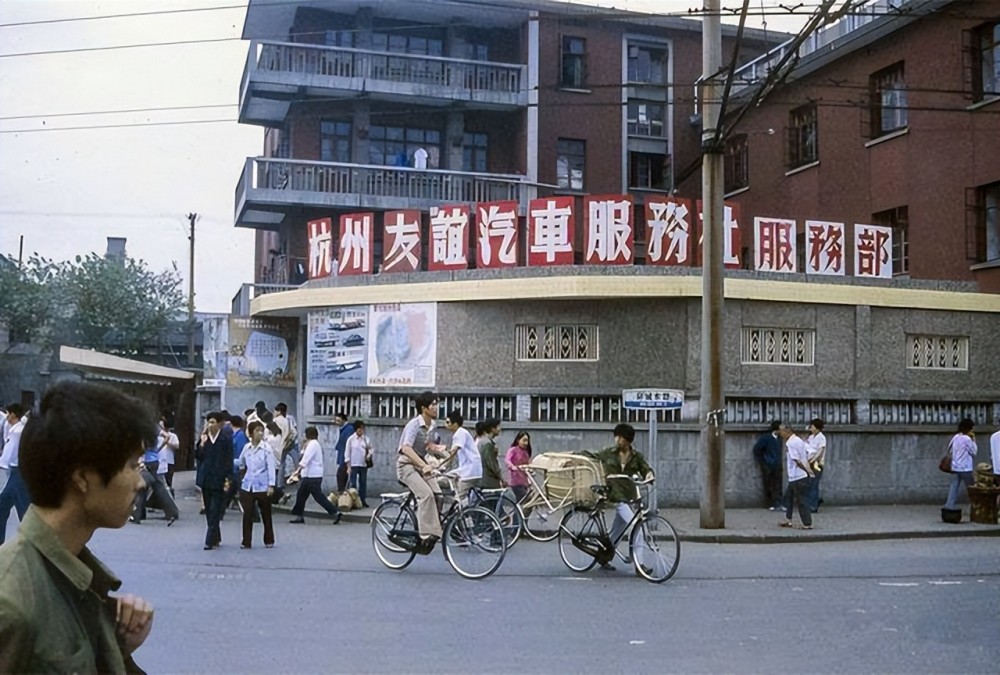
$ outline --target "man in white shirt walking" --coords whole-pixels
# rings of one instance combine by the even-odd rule
[[[25,408],[18,403],[12,403],[7,406],[6,422],[7,428],[5,433],[3,451],[0,455],[0,467],[7,472],[7,481],[0,493],[0,544],[4,544],[7,524],[12,507],[16,510],[19,520],[23,520],[30,503],[30,496],[20,473],[19,462],[19,450],[21,435],[26,421]]]
[[[807,492],[807,503],[811,512],[816,513],[822,500],[819,493],[821,479],[823,474],[826,461],[827,440],[823,432],[825,424],[821,418],[815,418],[810,421],[808,428],[809,435],[805,441],[809,451],[809,463],[814,475],[810,482]]]
[[[779,524],[783,527],[793,527],[792,518],[793,508],[797,502],[803,529],[812,529],[812,513],[807,502],[807,493],[813,474],[809,461],[809,448],[803,440],[794,434],[793,430],[786,423],[779,428],[779,435],[786,445],[786,470],[788,477],[788,485],[785,500],[785,521]]]
[[[340,523],[342,515],[337,506],[331,502],[322,491],[322,480],[324,476],[323,450],[318,440],[318,429],[314,426],[308,426],[304,432],[306,442],[299,465],[292,476],[301,476],[300,485],[296,496],[296,500],[291,512],[294,517],[290,522],[296,524],[305,523],[303,516],[306,502],[309,495],[334,518],[334,524]]]
[[[465,418],[457,408],[447,414],[445,421],[445,426],[452,434],[451,449],[448,460],[457,455],[458,459],[458,466],[452,473],[459,477],[458,492],[458,498],[463,500],[471,488],[478,485],[483,473],[481,457],[475,440],[470,432],[462,426]]]

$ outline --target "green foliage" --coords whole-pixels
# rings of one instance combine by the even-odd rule
[[[58,263],[33,255],[19,272],[15,265],[0,264],[0,292],[5,301],[0,305],[0,319],[13,328],[16,336],[46,347],[61,343],[130,356],[140,354],[146,346],[155,345],[176,322],[185,301],[177,268],[156,274],[144,262],[126,258],[107,258],[91,253],[85,257],[77,256],[74,261]]]

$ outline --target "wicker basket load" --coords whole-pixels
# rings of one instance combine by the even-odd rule
[[[603,466],[596,460],[582,455],[569,453],[543,453],[533,457],[530,464],[533,469],[544,471],[544,486],[546,495],[553,504],[564,503],[572,503],[582,505],[594,504],[596,497],[590,486],[605,484]]]

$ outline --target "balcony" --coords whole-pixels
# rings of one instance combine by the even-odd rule
[[[403,102],[437,106],[450,106],[460,102],[478,109],[508,110],[527,106],[526,66],[520,65],[384,52],[330,46],[253,40],[251,44],[241,83],[239,122],[275,126],[284,122],[291,102],[308,100],[312,97],[325,99],[352,98],[363,95],[373,100]]]
[[[284,219],[286,212],[303,208],[313,208],[342,211],[361,210],[427,209],[447,203],[465,203],[510,200],[518,202],[523,212],[529,200],[535,198],[538,187],[519,175],[485,174],[438,170],[422,170],[407,168],[268,158],[247,158],[235,192],[235,222],[237,226],[275,230]]]

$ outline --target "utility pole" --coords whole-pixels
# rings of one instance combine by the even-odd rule
[[[189,280],[188,303],[188,319],[187,334],[188,338],[187,353],[188,367],[194,367],[195,363],[194,316],[194,284],[195,262],[195,225],[199,217],[197,213],[192,212],[187,215],[189,222],[190,229],[189,240],[190,244],[189,253]]]
[[[703,170],[702,179],[703,229],[702,274],[703,278],[702,305],[700,420],[702,426],[700,444],[705,453],[705,460],[700,501],[700,527],[707,529],[725,528],[725,449],[722,425],[724,408],[722,381],[722,324],[724,297],[723,258],[725,233],[723,224],[724,160],[719,133],[722,86],[720,70],[722,58],[721,0],[705,0],[703,24],[703,54],[702,99],[703,121],[702,138]]]

